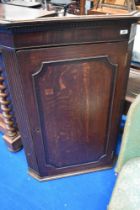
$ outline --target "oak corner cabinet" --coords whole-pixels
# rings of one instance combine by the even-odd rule
[[[10,87],[10,93],[12,96],[13,104],[28,163],[30,174],[40,180],[49,179],[88,172],[105,168],[111,167],[114,159],[114,154],[125,93],[128,78],[132,47],[135,34],[136,24],[138,17],[137,15],[111,16],[104,16],[85,16],[70,18],[46,18],[29,21],[4,21],[0,23],[0,36],[1,52],[4,65],[3,69]]]

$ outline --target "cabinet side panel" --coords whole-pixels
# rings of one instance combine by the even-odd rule
[[[22,142],[26,153],[26,157],[28,162],[29,167],[36,171],[36,173],[39,173],[36,157],[33,144],[30,128],[28,121],[28,117],[25,105],[25,103],[21,80],[18,67],[15,51],[14,50],[6,49],[3,48],[2,51],[3,56],[5,65],[5,67],[4,69],[6,73],[10,88],[9,90],[11,94],[13,100],[12,100],[15,112],[15,114],[19,130],[22,137]]]

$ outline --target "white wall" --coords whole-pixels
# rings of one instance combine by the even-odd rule
[[[138,62],[140,62],[140,24],[138,24],[137,27],[136,35],[134,43],[133,52],[132,60]]]

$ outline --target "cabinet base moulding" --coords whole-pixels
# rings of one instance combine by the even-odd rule
[[[28,174],[37,180],[41,182],[46,181],[53,180],[61,178],[65,178],[66,177],[80,175],[90,173],[97,171],[103,170],[110,169],[112,168],[116,161],[116,157],[115,156],[113,163],[107,164],[109,165],[100,166],[93,168],[88,169],[80,171],[81,170],[77,171],[68,173],[59,174],[59,175],[50,176],[46,176],[42,177],[33,170],[34,169],[29,168],[28,170]]]
[[[3,140],[4,140],[8,147],[9,151],[14,152],[15,152],[19,151],[22,147],[21,136],[18,134],[17,136],[13,138],[6,135],[3,136]]]

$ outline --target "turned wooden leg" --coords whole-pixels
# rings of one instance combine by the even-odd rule
[[[4,123],[5,125],[5,131],[6,131],[3,137],[4,140],[8,146],[8,148],[9,150],[14,152],[20,150],[22,146],[21,137],[16,126],[15,120],[13,114],[11,101],[9,100],[9,96],[6,85],[5,85],[2,68],[0,66],[0,106]]]

